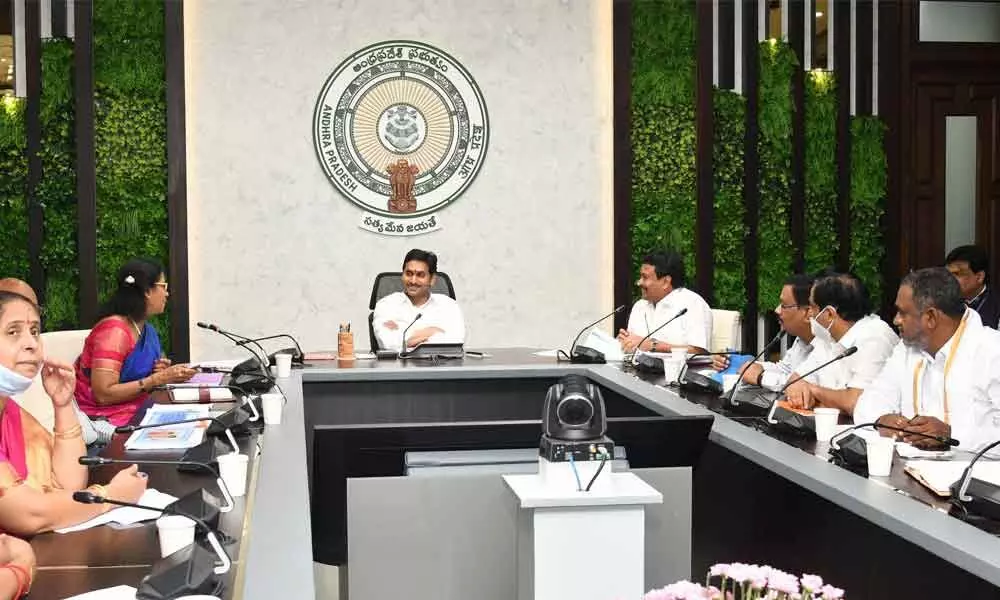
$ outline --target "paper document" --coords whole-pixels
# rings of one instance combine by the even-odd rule
[[[133,587],[125,585],[121,585],[92,591],[66,598],[63,600],[135,600],[137,589]]]
[[[193,447],[201,443],[205,430],[211,422],[201,421],[139,430],[132,433],[125,444],[125,450],[150,450],[185,449]],[[162,423],[170,423],[184,420],[210,416],[210,407],[206,405],[186,405],[182,406],[153,404],[148,410],[141,423],[143,425]]]
[[[906,463],[905,471],[938,495],[946,497],[950,495],[950,486],[961,478],[970,461],[966,460],[949,461],[931,460],[911,460]],[[973,468],[973,476],[977,479],[991,483],[995,485],[1000,485],[1000,462],[979,460]]]
[[[190,387],[185,386],[183,387],[175,387],[170,390],[170,397],[172,402],[181,404],[186,403],[212,402],[216,401],[221,402],[236,401],[232,391],[226,388],[203,388],[194,386]]]
[[[607,332],[601,329],[592,329],[589,333],[579,344],[593,349],[604,354],[606,362],[620,362],[624,360],[624,353],[618,340],[613,336]]]
[[[553,358],[557,358],[559,350],[552,349],[554,350],[548,350],[538,351],[533,353],[534,356]]]
[[[161,516],[161,512],[131,507],[119,507],[79,524],[56,530],[57,533],[70,533],[84,530],[110,523],[125,525],[156,519]],[[147,489],[137,503],[162,509],[178,499],[168,494],[160,492],[154,489]]]

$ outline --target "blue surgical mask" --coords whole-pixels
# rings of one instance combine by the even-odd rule
[[[31,386],[33,379],[24,376],[0,364],[0,395],[7,396],[12,396],[22,394]]]

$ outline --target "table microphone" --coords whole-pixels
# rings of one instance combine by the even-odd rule
[[[221,329],[215,324],[203,322],[197,322],[198,327],[210,330],[224,336],[238,346],[248,351],[254,357],[237,365],[232,369],[231,376],[238,381],[234,382],[239,384],[239,378],[245,375],[250,375],[254,379],[245,381],[241,385],[246,386],[250,389],[256,389],[260,387],[259,380],[265,380],[273,385],[274,379],[267,371],[266,365],[269,361],[266,352],[259,343],[253,343],[261,351],[261,355],[248,347],[249,342],[240,345],[239,341],[243,341],[251,339]],[[260,371],[259,375],[252,374],[258,367]],[[263,390],[270,389],[270,384]]]
[[[605,320],[620,312],[625,308],[625,303],[616,308],[611,312],[583,328],[575,337],[572,344],[568,356],[564,351],[560,350],[557,354],[557,358],[566,357],[571,363],[594,364],[603,364],[606,362],[603,353],[591,348],[584,346],[578,349],[577,344],[583,333]]]
[[[677,383],[682,389],[698,392],[706,392],[713,393],[717,395],[722,393],[723,389],[722,384],[711,377],[702,374],[689,368],[688,362],[700,357],[740,355],[741,351],[727,351],[723,352],[704,352],[694,354],[686,360],[684,365],[678,376]]]
[[[78,460],[79,464],[87,466],[98,466],[112,464],[121,464],[130,465],[134,464],[179,466],[184,465],[206,471],[215,476],[225,504],[219,507],[216,503],[211,503],[217,512],[228,513],[234,508],[235,503],[228,487],[217,469],[204,462],[185,460],[125,459],[115,459],[93,456],[81,456]],[[171,504],[186,505],[183,499],[192,495],[190,494]],[[190,511],[197,516],[204,511]],[[200,516],[207,521],[213,521],[210,517]],[[193,493],[200,493],[204,489],[200,489]],[[215,515],[216,520],[219,515]]]
[[[830,445],[829,454],[831,455],[830,462],[852,470],[867,469],[867,443],[863,438],[849,432],[868,427],[891,430],[934,440],[945,446],[956,446],[960,444],[959,440],[946,436],[937,436],[909,430],[905,428],[887,425],[876,422],[869,422],[855,425],[836,434],[829,441]]]
[[[766,418],[767,422],[773,425],[783,422],[788,425],[796,429],[814,429],[815,424],[813,419],[793,412],[782,409],[784,414],[782,421],[775,420],[776,411],[780,408],[778,399],[782,397],[789,386],[828,366],[854,354],[858,351],[856,346],[851,346],[833,358],[823,363],[809,371],[786,382],[784,386],[777,391]]]
[[[304,354],[299,343],[294,337],[289,334],[276,334],[274,335],[242,340],[235,344],[239,346],[251,343],[257,344],[258,342],[282,338],[286,338],[292,341],[295,346],[295,349],[288,348],[274,352],[268,355],[270,365],[277,364],[274,355],[280,353],[288,353],[292,354],[292,362],[295,364],[303,364],[304,360]]]
[[[684,315],[688,312],[688,308],[684,307],[679,312],[659,326],[651,331],[643,338],[640,341],[633,352],[632,360],[632,364],[636,364],[636,356],[640,351],[641,345],[659,331],[678,318]]]
[[[205,432],[209,435],[225,435],[230,443],[234,452],[239,453],[239,448],[231,428],[238,425],[245,425],[247,417],[244,413],[239,412],[237,416],[225,418],[230,414],[237,412],[235,408],[217,417],[208,416],[162,423],[156,423],[144,425],[129,425],[116,427],[114,432],[128,434],[139,430],[207,421],[212,423]],[[224,419],[231,422],[228,426]],[[213,429],[214,425],[218,429]]]
[[[951,485],[952,501],[965,509],[967,513],[983,515],[995,520],[1000,518],[1000,488],[994,484],[984,480],[974,478],[972,474],[973,467],[987,452],[1000,444],[1000,439],[987,445],[976,454],[964,471],[961,478]]]
[[[404,329],[402,339],[401,346],[401,350],[398,355],[401,359],[402,358],[408,355],[407,348],[407,333],[418,320],[422,318],[422,313],[418,313],[411,323]]]
[[[75,501],[86,504],[108,504],[142,509],[164,514],[172,514],[189,518],[204,532],[211,551],[196,542],[171,554],[154,565],[149,575],[142,579],[135,598],[156,600],[202,594],[220,595],[224,587],[218,576],[228,573],[232,565],[231,559],[220,542],[214,530],[202,520],[173,511],[170,507],[160,508],[105,498],[89,491],[76,491],[72,496]]]
[[[734,408],[738,404],[735,399],[737,392],[741,386],[743,381],[743,376],[750,366],[754,364],[759,360],[784,337],[786,332],[782,330],[771,339],[758,354],[753,357],[750,361],[746,362],[738,373],[738,378],[727,398],[725,403]]]

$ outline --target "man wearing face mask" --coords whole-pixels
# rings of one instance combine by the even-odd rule
[[[847,414],[852,414],[858,398],[878,374],[899,339],[889,326],[876,315],[871,314],[871,302],[864,284],[853,274],[835,273],[818,278],[813,287],[810,304],[813,316],[809,325],[815,337],[825,343],[822,351],[815,351],[788,379],[794,379],[842,353],[852,346],[858,348],[854,354],[820,369],[816,373],[789,386],[785,393],[789,402],[795,408],[810,409],[817,405],[836,408]]]
[[[903,279],[897,294],[895,324],[899,328],[901,339],[879,375],[858,400],[854,415],[855,423],[878,421],[883,424],[929,435],[955,437],[963,450],[976,451],[988,443],[1000,438],[1000,333],[984,326],[977,312],[964,303],[957,280],[945,269],[939,267],[914,271]],[[889,430],[880,430],[881,435],[896,437],[919,447],[934,447],[937,441]]]

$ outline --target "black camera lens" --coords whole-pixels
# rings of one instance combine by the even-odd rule
[[[556,413],[559,420],[562,424],[570,426],[580,426],[588,424],[594,415],[594,409],[590,399],[577,395],[571,395],[562,399],[558,404]]]

